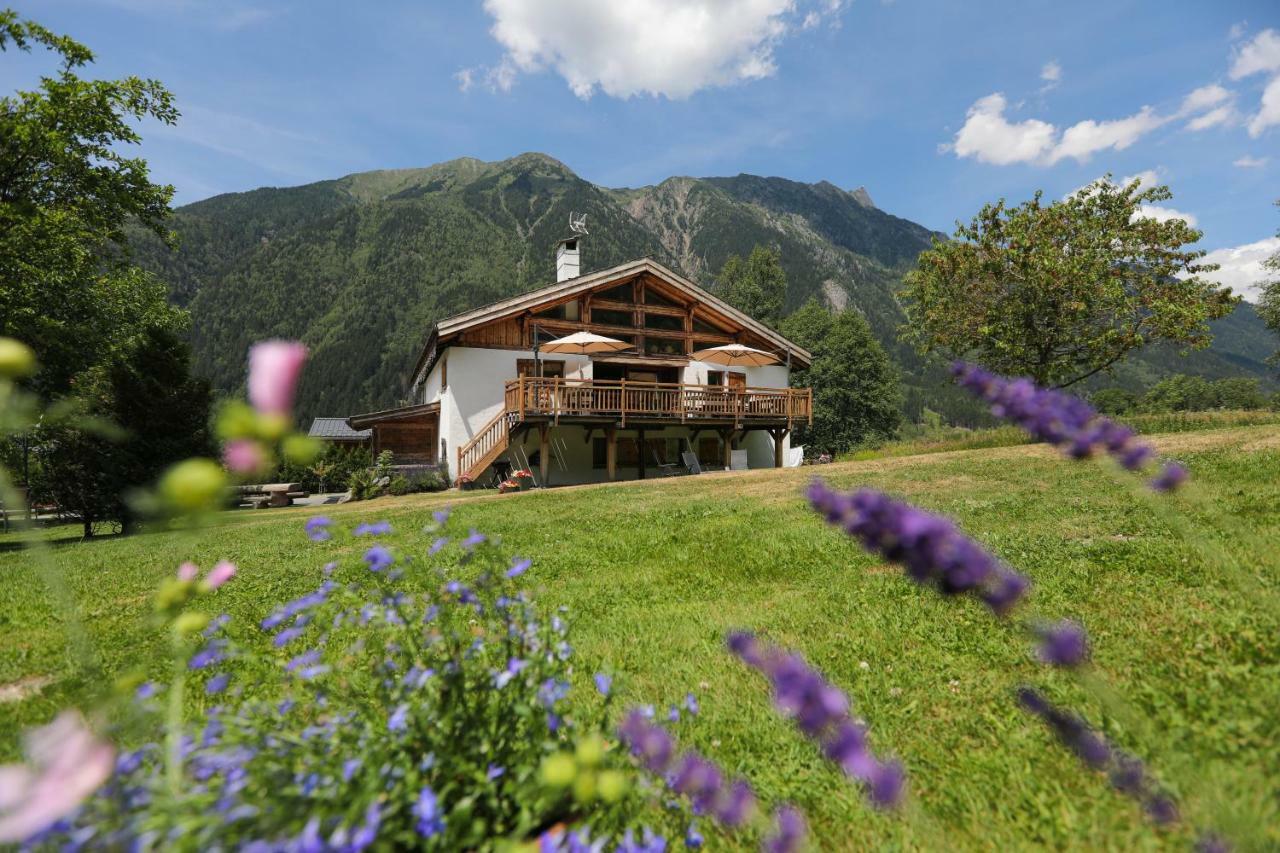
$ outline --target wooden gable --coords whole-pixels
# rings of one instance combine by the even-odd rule
[[[481,322],[462,331],[450,342],[465,346],[532,350],[535,332],[541,342],[579,331],[587,331],[633,343],[636,353],[656,357],[687,357],[697,349],[737,342],[767,350],[776,350],[775,344],[695,296],[674,287],[646,270],[619,280],[609,280],[590,289],[524,306],[517,314]]]

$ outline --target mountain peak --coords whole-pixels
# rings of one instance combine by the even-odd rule
[[[877,209],[864,185],[858,187],[848,192],[861,205],[868,208]]]

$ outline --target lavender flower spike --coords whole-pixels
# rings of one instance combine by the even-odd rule
[[[801,813],[792,806],[784,806],[778,810],[776,817],[777,831],[763,842],[762,849],[770,853],[791,853],[800,849],[806,833],[806,827],[804,819]]]
[[[869,750],[866,727],[853,721],[849,712],[850,704],[847,696],[806,664],[799,656],[763,646],[749,632],[735,632],[728,637],[729,649],[746,663],[766,676],[772,683],[775,703],[781,712],[795,721],[800,729],[820,745],[825,755],[848,775],[862,784],[872,804],[878,807],[893,807],[901,800],[905,785],[905,773],[898,762],[880,762]]]
[[[1176,805],[1168,795],[1154,788],[1147,776],[1142,762],[1137,758],[1117,749],[1100,734],[1092,730],[1081,717],[1053,706],[1039,693],[1028,686],[1018,690],[1018,701],[1024,708],[1042,719],[1061,743],[1078,756],[1085,765],[1094,770],[1106,772],[1113,787],[1139,801],[1153,821],[1159,824],[1175,823],[1178,815]]]
[[[948,519],[930,514],[908,504],[896,501],[882,493],[865,489],[849,494],[837,493],[815,478],[808,488],[808,497],[812,506],[832,524],[840,526],[850,535],[860,540],[866,549],[904,566],[909,577],[918,583],[933,584],[944,596],[969,592],[979,597],[999,616],[1003,616],[1026,594],[1029,582],[961,533]]]
[[[1056,666],[1069,667],[1079,665],[1087,659],[1089,650],[1087,636],[1082,626],[1068,619],[1052,625],[1040,626],[1035,629],[1041,640],[1038,650],[1038,655],[1043,662]]]

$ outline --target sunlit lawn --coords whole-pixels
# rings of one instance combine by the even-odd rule
[[[1071,683],[1033,663],[1023,640],[972,603],[939,600],[863,553],[807,510],[799,490],[815,471],[841,486],[874,485],[955,517],[965,529],[1035,580],[1035,604],[1048,614],[1077,617],[1090,629],[1100,669],[1154,724],[1146,734],[1110,726],[1113,737],[1162,768],[1190,771],[1205,784],[1179,793],[1193,813],[1207,793],[1280,824],[1276,804],[1280,789],[1280,619],[1262,605],[1280,578],[1280,428],[1268,425],[1168,436],[1160,445],[1188,462],[1214,516],[1194,519],[1198,530],[1223,529],[1224,518],[1255,535],[1217,534],[1261,579],[1249,584],[1219,573],[1172,531],[1150,502],[1096,464],[1070,464],[1041,447],[1013,447],[831,465],[816,469],[723,474],[516,495],[410,496],[328,509],[340,525],[385,518],[395,526],[391,547],[425,553],[430,510],[452,500],[457,529],[476,527],[536,562],[527,577],[543,606],[569,605],[573,617],[580,699],[595,669],[612,669],[625,700],[666,706],[694,690],[704,711],[680,736],[749,778],[768,802],[794,801],[808,813],[821,850],[889,846],[1154,848],[1188,841],[1179,832],[1159,834],[1145,825],[1136,806],[1087,773],[1010,700],[1015,685],[1032,680],[1064,702],[1079,699]],[[367,543],[344,536],[314,545],[301,532],[307,509],[233,512],[195,534],[157,533],[91,543],[59,542],[50,549],[53,566],[65,578],[107,673],[138,667],[162,678],[165,645],[148,620],[152,590],[182,559],[236,561],[242,573],[217,595],[234,619],[254,624],[277,602],[313,589],[327,560],[357,561]],[[723,652],[723,636],[731,627],[750,627],[800,651],[854,696],[856,712],[870,723],[875,750],[903,759],[920,812],[913,820],[871,813],[853,788],[771,710],[763,682]],[[29,555],[0,552],[0,687],[52,681],[27,699],[0,704],[0,731],[7,756],[15,754],[18,731],[87,694],[73,677],[64,626]]]

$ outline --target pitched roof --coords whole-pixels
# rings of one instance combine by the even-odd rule
[[[436,324],[415,369],[415,377],[422,368],[424,360],[436,339],[453,335],[479,325],[521,313],[538,305],[608,284],[611,280],[627,278],[643,272],[657,276],[676,289],[681,290],[775,345],[796,355],[805,363],[811,363],[813,355],[777,332],[654,260],[646,257],[603,270],[583,275],[470,310],[441,320]]]
[[[365,428],[381,422],[416,418],[426,414],[438,413],[440,406],[439,401],[425,404],[416,404],[354,415],[346,419],[346,423],[353,428]],[[368,433],[368,428],[363,430]]]
[[[308,435],[312,437],[329,440],[350,441],[360,441],[369,438],[371,434],[371,429],[353,430],[347,423],[347,419],[338,417],[317,417],[312,421]]]

